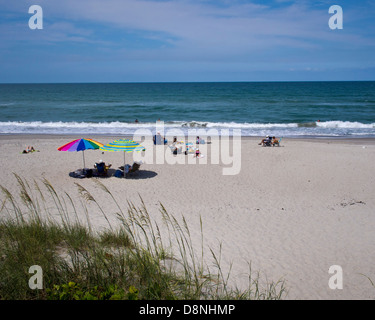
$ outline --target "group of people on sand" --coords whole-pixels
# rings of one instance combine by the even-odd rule
[[[273,146],[278,145],[279,147],[279,140],[274,136],[267,135],[266,138],[262,139],[260,143],[257,145],[268,146]]]
[[[173,140],[172,144],[170,146],[173,154],[176,155],[179,153],[182,153],[183,143],[183,142],[177,140],[177,137],[174,137]],[[199,147],[196,147],[194,153],[194,157],[199,157],[201,154],[199,150]],[[186,149],[184,153],[185,153],[186,156],[189,152],[189,149],[194,149],[187,144],[185,145]],[[196,138],[196,145],[199,145],[201,141],[201,140],[198,135]]]

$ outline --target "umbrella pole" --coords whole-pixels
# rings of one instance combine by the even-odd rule
[[[84,165],[83,169],[85,169],[86,165],[85,167],[85,164],[84,151],[85,150],[82,151],[83,157],[83,165]]]
[[[124,153],[124,179],[126,174],[125,171],[125,164],[126,166],[125,157],[125,150]]]

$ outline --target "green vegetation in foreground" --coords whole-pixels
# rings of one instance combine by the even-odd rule
[[[0,213],[0,300],[26,300],[39,299],[66,300],[151,299],[155,300],[250,299],[282,299],[286,293],[283,281],[261,285],[259,273],[252,277],[251,266],[248,281],[248,289],[242,290],[228,286],[230,273],[224,274],[220,264],[221,256],[210,249],[213,268],[209,268],[203,252],[203,228],[201,223],[202,248],[199,256],[194,251],[188,226],[184,217],[181,223],[160,204],[160,209],[164,230],[168,230],[167,241],[161,233],[161,226],[152,221],[143,201],[140,209],[127,202],[128,208],[125,213],[109,190],[98,179],[93,179],[114,204],[117,209],[118,227],[114,228],[109,222],[108,216],[94,197],[81,185],[77,184],[78,189],[85,200],[96,205],[108,223],[108,229],[100,232],[92,230],[87,206],[82,202],[87,219],[86,224],[80,223],[76,206],[69,195],[59,196],[48,180],[42,180],[44,192],[35,181],[32,186],[15,174],[20,188],[18,200],[5,188],[1,186],[2,195]],[[30,273],[29,268],[34,265],[40,266],[43,271],[43,288],[31,290],[29,286]],[[56,210],[61,219],[58,223],[51,217],[56,215]],[[47,205],[47,200],[54,203],[53,212]]]

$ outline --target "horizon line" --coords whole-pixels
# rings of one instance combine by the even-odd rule
[[[126,81],[122,82],[116,81],[100,82],[102,81],[88,82],[0,82],[0,85],[15,85],[20,84],[24,85],[25,84],[29,85],[46,84],[183,84],[206,83],[281,83],[290,82],[297,83],[320,82],[375,82],[375,78],[374,80],[266,80],[250,81],[252,80],[246,81],[133,81],[135,82],[130,81]]]

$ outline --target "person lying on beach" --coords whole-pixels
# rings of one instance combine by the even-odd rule
[[[33,146],[28,146],[25,150],[24,149],[22,153],[28,153],[36,151]]]

